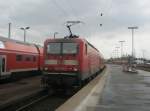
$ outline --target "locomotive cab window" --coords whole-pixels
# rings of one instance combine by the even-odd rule
[[[47,54],[60,54],[61,52],[61,43],[49,43],[47,46]]]
[[[78,50],[78,44],[76,43],[66,43],[62,42],[60,43],[49,43],[47,46],[47,54],[77,54]]]
[[[78,50],[78,46],[77,43],[63,43],[63,49],[62,47],[63,52],[62,50],[63,54],[77,54]]]

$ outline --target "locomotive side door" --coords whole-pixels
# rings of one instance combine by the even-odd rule
[[[0,76],[1,76],[5,75],[6,69],[6,56],[0,55]]]
[[[0,55],[0,77],[2,74],[1,75],[2,71],[1,73],[2,69],[1,71],[2,67],[2,57]]]

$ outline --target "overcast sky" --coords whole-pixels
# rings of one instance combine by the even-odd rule
[[[118,41],[122,40],[126,41],[124,45],[124,54],[131,54],[131,30],[128,29],[129,26],[138,26],[138,29],[134,32],[135,42],[135,51],[137,57],[143,57],[143,51],[146,58],[150,58],[150,36],[149,38],[150,32],[150,0],[0,0],[0,35],[7,37],[8,35],[8,23],[11,22],[12,24],[12,34],[11,38],[19,40],[23,40],[23,31],[19,28],[28,26],[31,28],[27,32],[27,42],[37,43],[42,45],[44,40],[47,38],[52,38],[54,32],[59,32],[56,37],[63,37],[67,35],[68,31],[65,26],[65,22],[69,20],[79,20],[85,23],[79,24],[72,27],[72,31],[76,34],[86,39],[90,42],[103,53],[104,57],[109,58],[107,57],[114,56],[115,47],[121,46]],[[104,24],[101,27],[100,24]],[[103,16],[100,15],[103,13]],[[120,54],[120,48],[119,51]]]

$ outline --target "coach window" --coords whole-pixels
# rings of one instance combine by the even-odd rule
[[[3,41],[0,41],[0,48],[4,49],[5,48],[4,43]]]
[[[16,55],[16,61],[22,61],[22,55]]]
[[[2,61],[2,72],[5,72],[5,58],[3,58]]]
[[[37,61],[36,60],[36,57],[34,55],[33,57],[33,62]]]
[[[25,60],[27,61],[31,61],[31,57],[30,56],[26,56]]]

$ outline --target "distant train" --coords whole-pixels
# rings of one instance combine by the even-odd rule
[[[26,43],[15,40],[10,39],[6,38],[0,36],[0,79],[3,79],[7,77],[10,77],[16,74],[22,74],[19,72],[27,72],[40,71],[42,69],[43,57],[43,48],[37,45],[31,44]]]
[[[87,41],[84,39],[78,38],[74,37],[76,38],[66,38],[50,39],[46,40],[44,44],[44,54],[43,75],[42,82],[43,86],[48,87],[55,87],[62,86],[66,87],[79,86],[84,82],[92,78],[96,75],[96,73],[103,69],[105,65],[104,64],[104,60],[102,54],[92,45]]]

